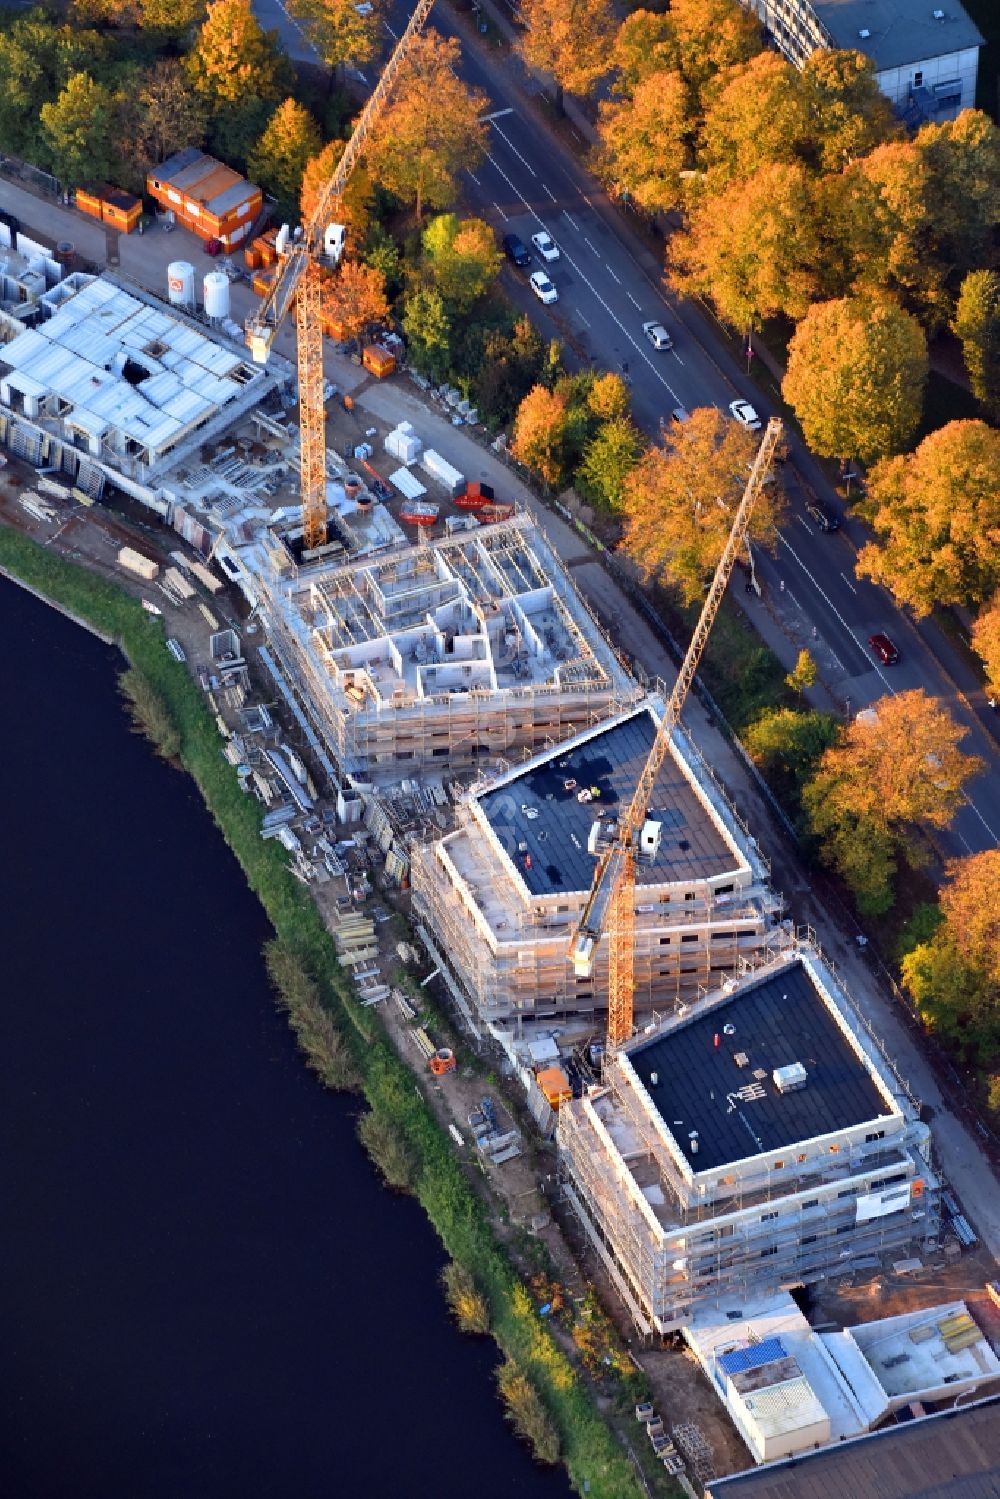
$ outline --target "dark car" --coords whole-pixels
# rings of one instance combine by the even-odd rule
[[[504,252],[509,260],[519,267],[523,268],[528,266],[532,263],[528,248],[516,234],[508,234],[503,237],[502,243]]]
[[[869,637],[869,644],[872,650],[882,664],[890,665],[898,663],[900,658],[898,650],[886,634],[879,632]]]
[[[830,514],[817,502],[813,500],[807,500],[805,506],[807,513],[822,532],[833,532],[839,528],[839,522],[835,516]]]

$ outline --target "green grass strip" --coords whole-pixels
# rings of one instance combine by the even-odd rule
[[[284,854],[273,841],[261,840],[259,804],[241,791],[234,771],[220,754],[220,738],[204,696],[185,669],[165,650],[163,626],[124,591],[0,524],[0,564],[30,586],[120,644],[132,668],[142,674],[170,712],[180,738],[180,761],[197,782],[205,801],[283,943],[319,982],[325,1005],[339,1018],[360,1070],[364,1094],[371,1108],[401,1133],[419,1161],[416,1194],[450,1256],[468,1270],[489,1302],[493,1337],[530,1377],[558,1427],[564,1464],[577,1491],[601,1499],[641,1499],[642,1491],[631,1463],[594,1404],[589,1389],[539,1317],[530,1294],[497,1241],[482,1204],[464,1174],[451,1144],[386,1035],[379,1017],[358,1005],[349,981],[337,964],[334,944],[306,890],[289,874]]]

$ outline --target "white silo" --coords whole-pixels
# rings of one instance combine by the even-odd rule
[[[191,263],[184,261],[174,261],[167,266],[168,296],[171,305],[193,307],[195,299],[195,268]]]
[[[214,270],[205,274],[203,282],[204,310],[206,317],[213,321],[221,321],[229,316],[230,308],[230,280],[222,271]]]

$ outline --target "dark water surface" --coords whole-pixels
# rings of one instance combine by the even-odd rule
[[[357,1105],[324,1093],[303,1069],[267,986],[259,951],[269,932],[263,915],[187,778],[159,763],[126,726],[116,694],[117,655],[12,585],[0,580],[0,696],[3,766],[0,871],[0,1492],[4,1499],[311,1499],[315,1496],[560,1499],[569,1492],[564,1475],[541,1471],[508,1433],[493,1389],[494,1346],[464,1338],[450,1324],[436,1283],[444,1253],[417,1205],[383,1191],[353,1134]]]

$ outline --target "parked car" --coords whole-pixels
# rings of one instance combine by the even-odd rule
[[[560,259],[560,252],[559,248],[546,231],[541,231],[531,236],[532,242],[537,252],[546,263]]]
[[[542,303],[546,305],[554,303],[558,300],[558,291],[543,271],[535,271],[529,279],[532,290]]]
[[[729,411],[733,419],[751,431],[756,432],[762,429],[762,421],[755,409],[749,402],[738,398],[729,404]]]
[[[889,665],[898,663],[900,656],[898,649],[884,632],[878,632],[869,637],[869,644],[872,650],[882,664]]]
[[[681,424],[690,420],[690,413],[684,406],[676,406],[671,409],[670,415],[673,422]]]
[[[517,234],[510,233],[504,236],[502,242],[502,246],[507,258],[517,266],[523,268],[531,264],[531,258],[527,247]]]
[[[836,516],[829,514],[816,500],[808,499],[805,503],[806,512],[821,532],[835,532],[839,527],[839,522]]]
[[[658,321],[653,320],[644,322],[642,326],[644,334],[655,349],[660,350],[668,350],[673,347],[673,339],[662,323]]]

